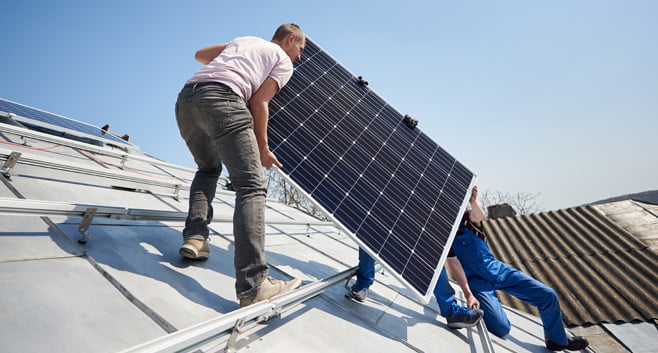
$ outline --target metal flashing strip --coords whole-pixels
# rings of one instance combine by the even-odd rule
[[[125,350],[120,353],[161,353],[190,352],[209,342],[225,338],[230,338],[225,350],[230,352],[233,348],[230,344],[235,341],[235,335],[245,331],[245,328],[279,315],[300,303],[320,294],[326,289],[351,277],[355,274],[357,267],[353,267],[325,279],[302,287],[296,290],[275,297],[268,301],[257,303],[221,316],[144,343]]]
[[[634,323],[611,324],[605,323],[601,325],[607,330],[627,348],[634,353],[648,353],[655,352],[658,341],[658,332],[655,325],[650,322],[638,322]]]

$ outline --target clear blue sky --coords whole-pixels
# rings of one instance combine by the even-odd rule
[[[145,152],[173,163],[193,167],[193,161],[177,131],[173,108],[176,96],[184,81],[201,66],[192,59],[195,51],[203,46],[226,42],[237,36],[254,35],[269,39],[279,23],[296,22],[311,38],[355,74],[369,80],[369,86],[401,112],[419,120],[419,127],[478,175],[480,190],[537,194],[544,211],[565,208],[621,194],[658,189],[658,1],[617,0],[535,1],[519,0],[497,1],[246,1],[154,1],[50,1],[12,0],[0,3],[2,54],[0,58],[0,97],[100,126],[109,123],[117,134],[130,133],[133,142]]]

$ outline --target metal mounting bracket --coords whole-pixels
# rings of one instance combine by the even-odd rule
[[[2,168],[2,172],[8,177],[10,177],[11,173],[11,171],[15,166],[19,159],[20,159],[21,153],[17,152],[11,152],[4,164]]]
[[[180,201],[180,193],[182,186],[181,184],[177,184],[175,185],[174,194],[174,198],[176,201]]]
[[[94,217],[97,211],[97,208],[87,208],[84,215],[79,227],[78,230],[82,236],[82,238],[78,240],[79,243],[86,244],[89,232],[89,228]]]
[[[120,166],[120,169],[125,169],[125,165],[127,161],[128,157],[128,155],[123,155],[122,158]]]
[[[245,318],[241,318],[236,321],[235,325],[227,342],[227,344],[224,351],[226,353],[233,353],[235,352],[234,347],[233,347],[237,339],[238,335],[242,332],[241,330],[245,320]]]

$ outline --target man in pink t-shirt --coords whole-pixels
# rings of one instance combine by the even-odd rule
[[[268,277],[268,270],[264,250],[264,217],[267,186],[262,167],[282,166],[268,146],[267,129],[269,100],[289,81],[293,71],[293,62],[299,60],[306,43],[304,34],[298,26],[292,23],[280,25],[270,42],[256,37],[239,37],[228,43],[209,46],[198,50],[194,58],[205,65],[188,80],[179,94],[176,104],[176,117],[180,132],[194,158],[198,168],[190,188],[189,209],[183,233],[183,244],[179,251],[183,257],[203,261],[209,257],[208,236],[208,225],[213,215],[212,202],[223,163],[226,167],[236,193],[235,209],[233,217],[235,244],[236,293],[242,307],[293,289],[300,285],[299,278],[286,282]]]

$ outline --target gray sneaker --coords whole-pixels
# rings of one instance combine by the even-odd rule
[[[468,309],[463,307],[459,310],[447,317],[447,326],[454,329],[474,327],[482,318],[484,313],[480,308]]]
[[[352,286],[350,289],[348,294],[350,298],[360,303],[364,303],[367,297],[368,288],[364,288],[359,290],[355,287],[357,286]]]
[[[245,307],[252,304],[269,299],[277,295],[293,290],[300,286],[301,280],[297,278],[288,281],[276,280],[268,276],[258,289],[256,293],[248,296],[239,298],[240,307]]]
[[[210,252],[208,244],[208,239],[203,240],[191,239],[186,239],[179,250],[179,254],[187,258],[195,260],[207,260]]]

